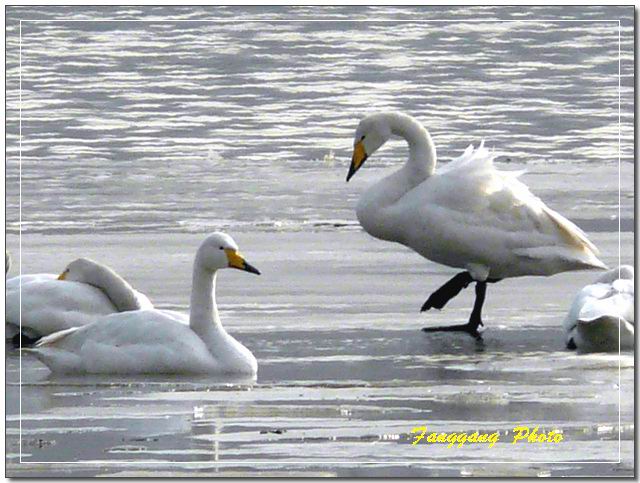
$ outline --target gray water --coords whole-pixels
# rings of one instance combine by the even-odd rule
[[[31,8],[9,8],[7,46],[8,105],[7,180],[9,234],[18,232],[18,184],[19,18],[22,24],[22,228],[32,233],[142,232],[204,232],[216,227],[232,229],[302,229],[335,221],[341,225],[354,223],[352,208],[363,186],[406,157],[406,147],[398,141],[368,161],[368,167],[350,186],[343,182],[358,119],[369,112],[393,109],[414,114],[431,130],[442,163],[460,154],[465,147],[482,139],[504,157],[503,169],[527,169],[526,182],[553,207],[575,220],[613,219],[617,214],[619,160],[623,165],[622,217],[632,218],[633,108],[632,8],[430,8],[416,9],[351,7],[246,9],[228,8]],[[618,87],[618,35],[622,32],[621,91]],[[102,18],[144,21],[81,21]],[[618,96],[622,99],[621,124],[618,120]],[[333,151],[334,163],[323,161]]]
[[[406,146],[395,140],[374,156],[350,183],[344,183],[357,121],[366,113],[392,109],[414,114],[431,132],[443,164],[482,139],[497,152],[499,169],[528,171],[520,178],[544,201],[580,225],[601,250],[606,264],[633,263],[633,7],[432,7],[418,8],[378,7],[8,7],[7,12],[7,103],[6,214],[7,243],[15,258],[22,227],[22,272],[57,272],[78,255],[107,262],[161,307],[187,311],[192,256],[204,233],[220,228],[232,233],[249,259],[265,274],[257,280],[230,274],[220,283],[219,296],[225,326],[254,352],[261,366],[257,381],[134,378],[130,380],[55,380],[32,356],[9,351],[7,381],[7,466],[13,475],[339,475],[343,476],[628,475],[633,473],[633,354],[578,356],[564,349],[560,324],[575,292],[596,275],[564,274],[548,279],[527,278],[495,285],[488,294],[486,343],[480,348],[462,337],[428,337],[418,331],[424,325],[457,322],[468,316],[472,295],[462,296],[443,312],[420,316],[417,311],[426,296],[450,276],[451,270],[423,260],[403,248],[369,238],[359,228],[352,207],[368,184],[395,169],[407,155]],[[411,446],[410,428],[424,423],[440,431],[508,430],[521,423],[564,429],[566,441],[555,448],[498,444],[499,450],[474,445],[459,450],[438,446]]]

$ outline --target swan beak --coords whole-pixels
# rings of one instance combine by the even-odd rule
[[[224,249],[229,263],[229,267],[234,268],[256,274],[260,276],[260,271],[256,268],[248,263],[238,251],[233,249]]]
[[[364,145],[362,141],[359,141],[355,144],[353,153],[352,160],[346,180],[348,182],[352,177],[358,170],[366,160],[368,156],[365,149]]]
[[[68,270],[64,270],[57,278],[57,280],[65,280],[68,273]]]

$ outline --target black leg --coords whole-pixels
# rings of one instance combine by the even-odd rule
[[[469,272],[461,272],[455,276],[434,292],[423,305],[421,309],[421,313],[432,308],[441,309],[445,306],[447,302],[459,294],[461,290],[467,287],[473,280]]]
[[[486,296],[487,282],[477,282],[475,289],[476,297],[471,315],[469,320],[469,324],[471,324],[476,332],[478,327],[483,325],[481,318],[481,313],[482,309]]]
[[[478,331],[478,327],[483,326],[481,315],[482,307],[484,303],[486,294],[487,282],[477,282],[475,289],[476,297],[471,315],[467,323],[449,326],[443,326],[431,328],[423,328],[423,332],[438,332],[459,331],[466,332],[480,341],[482,337]]]

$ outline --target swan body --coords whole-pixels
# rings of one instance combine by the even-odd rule
[[[635,324],[634,307],[634,268],[626,264],[606,272],[593,283],[584,287],[576,296],[564,320],[563,325],[567,335],[567,346],[585,352],[626,350],[634,348],[634,328]]]
[[[527,275],[550,275],[569,270],[605,267],[597,258],[597,250],[578,227],[548,207],[517,179],[517,174],[497,171],[493,164],[493,157],[482,144],[475,150],[471,146],[460,156],[439,170],[435,171],[436,153],[429,133],[410,116],[393,113],[371,116],[364,119],[358,129],[365,131],[368,125],[387,124],[391,133],[405,137],[410,144],[410,158],[402,168],[371,187],[361,197],[356,208],[356,215],[363,228],[374,237],[404,244],[428,259],[451,267],[467,269],[481,279],[489,277],[503,278]],[[365,135],[365,146],[369,135]]]
[[[577,226],[548,207],[517,179],[519,173],[498,171],[493,164],[494,156],[481,144],[476,150],[470,145],[462,155],[436,171],[436,149],[429,132],[412,117],[399,113],[382,113],[368,116],[361,121],[356,131],[353,157],[347,181],[360,169],[365,160],[393,136],[404,138],[409,145],[409,158],[403,167],[375,184],[363,193],[356,206],[356,215],[364,231],[377,238],[403,244],[429,260],[466,271],[469,276],[452,282],[438,297],[436,305],[425,303],[423,310],[433,307],[441,308],[446,302],[471,282],[495,282],[505,278],[529,275],[549,275],[570,270],[606,268],[599,259],[597,249]],[[481,325],[479,303],[477,325]],[[483,301],[485,287],[479,290]]]
[[[19,332],[31,339],[35,339],[62,330],[92,323],[99,317],[116,312],[154,307],[149,299],[143,294],[135,290],[123,279],[111,269],[92,260],[83,258],[72,261],[60,276],[49,274],[28,274],[14,277],[6,281],[6,337],[12,337]]]
[[[55,373],[130,374],[150,373],[163,374],[241,374],[256,375],[258,362],[250,351],[225,331],[219,318],[214,295],[217,270],[230,267],[260,274],[257,270],[246,262],[237,251],[237,246],[230,236],[220,233],[214,233],[205,240],[198,250],[194,264],[190,311],[188,318],[175,312],[152,309],[112,314],[99,318],[92,324],[55,333],[40,340],[31,351]]]

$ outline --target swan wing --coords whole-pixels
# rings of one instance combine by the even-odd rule
[[[590,268],[604,266],[597,258],[597,250],[578,227],[548,207],[512,174],[495,170],[492,156],[482,146],[477,150],[465,154],[409,192],[396,204],[398,219],[402,219],[405,240],[409,240],[410,246],[427,257],[435,252],[435,260],[448,265],[463,267],[470,263],[485,265],[491,268],[493,276],[548,275],[569,269]],[[438,250],[449,255],[448,260],[438,256]]]
[[[612,288],[615,292],[629,294],[633,297],[634,293],[634,281],[625,279],[617,279],[612,284]]]
[[[113,314],[100,319],[89,325],[54,334],[41,340],[32,352],[54,372],[75,373],[132,374],[139,373],[189,373],[206,372],[212,369],[215,364],[203,341],[186,325],[178,321],[174,315],[169,315],[157,310],[140,310]]]
[[[587,300],[581,308],[577,317],[579,321],[588,322],[595,320],[601,317],[608,317],[625,320],[633,324],[634,322],[634,296],[627,293],[617,293],[612,296],[601,299],[592,298]]]
[[[98,318],[116,311],[115,307],[108,297],[99,289],[89,285],[77,282],[61,281],[51,278],[34,277],[30,279],[24,279],[7,285],[5,321],[9,324],[22,327],[40,335],[46,335],[72,327],[90,324]]]

